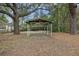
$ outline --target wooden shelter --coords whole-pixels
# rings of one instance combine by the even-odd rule
[[[28,24],[27,27],[27,31],[30,31],[31,26],[29,25],[32,23],[39,23],[46,24],[47,29],[46,33],[47,31],[47,35],[49,33],[48,29],[49,25],[48,27],[49,24],[51,27],[51,34],[52,36],[52,22],[47,20],[45,20],[38,18],[40,19],[35,19],[27,21],[26,23]]]

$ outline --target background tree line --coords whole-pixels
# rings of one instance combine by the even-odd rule
[[[0,13],[6,15],[7,15],[12,18],[14,26],[14,34],[20,34],[20,28],[19,21],[21,17],[23,21],[23,17],[27,16],[33,13],[35,13],[33,18],[36,18],[34,17],[39,18],[37,17],[42,18],[43,18],[43,19],[51,21],[53,26],[52,29],[53,27],[53,32],[70,32],[72,34],[76,34],[77,32],[77,30],[78,26],[77,28],[78,23],[75,22],[78,20],[78,15],[76,15],[76,12],[77,4],[72,3],[68,4],[32,4],[34,3],[29,4],[28,2],[28,4],[16,3],[18,4],[14,3],[7,3],[3,4],[0,4]],[[46,14],[44,14],[45,12],[44,13],[45,10],[49,12]],[[39,15],[37,10],[40,10],[40,14]]]

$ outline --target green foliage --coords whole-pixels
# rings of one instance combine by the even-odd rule
[[[4,15],[1,15],[0,17],[0,21],[6,23],[8,23],[8,21]]]
[[[55,32],[59,31],[57,32],[68,32],[69,30],[69,13],[68,4],[58,4],[54,6],[52,10],[53,10],[52,14],[50,10],[51,15],[50,19],[53,23],[53,31]]]

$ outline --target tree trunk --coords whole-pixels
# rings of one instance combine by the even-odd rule
[[[19,25],[19,20],[20,19],[16,18],[14,20],[14,33],[15,35],[20,34]]]
[[[70,3],[69,5],[70,17],[70,33],[73,34],[77,34],[77,30],[76,19],[76,8],[74,3]]]

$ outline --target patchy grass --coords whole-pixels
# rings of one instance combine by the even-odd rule
[[[43,56],[46,55],[44,56],[48,55],[46,56],[51,55],[79,55],[79,34],[75,35],[71,35],[67,33],[53,33],[51,38],[50,34],[48,35],[47,35],[43,33],[38,32],[40,33],[38,33],[34,32],[30,34],[32,35],[28,36],[26,33],[22,33],[19,35],[14,35],[11,33],[4,34],[0,34],[0,55],[33,55],[37,56],[35,55],[41,56],[39,55]]]

